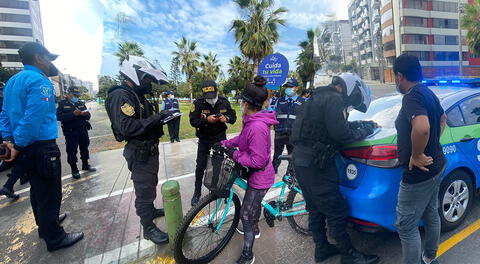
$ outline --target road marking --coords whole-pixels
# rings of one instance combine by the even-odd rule
[[[479,219],[464,229],[454,235],[442,243],[441,243],[437,252],[437,258],[444,254],[446,252],[457,244],[459,243],[468,237],[480,228],[480,219]]]
[[[84,260],[84,264],[88,264],[111,263],[121,263],[125,262],[120,260],[122,260],[134,257],[134,259],[130,259],[130,261],[135,260],[137,256],[137,252],[140,247],[140,252],[141,252],[150,248],[155,247],[155,245],[153,242],[144,239],[134,242],[98,255],[88,258]],[[103,255],[103,260],[101,259]],[[121,257],[120,255],[121,252]]]
[[[16,204],[24,201],[30,198],[28,197],[23,197],[19,198],[19,199],[8,202],[6,202],[2,204],[0,204],[0,209]]]
[[[120,195],[134,191],[134,189],[133,187],[129,187],[122,190],[118,190],[110,193],[111,194],[105,194],[89,198],[86,199],[85,202],[88,203],[96,201],[103,199]],[[157,186],[160,185],[169,180],[178,180],[195,176],[195,173],[191,173],[187,174],[168,179],[160,180]]]
[[[30,191],[30,187],[28,187],[26,188],[21,190],[15,191],[15,194],[19,195]],[[63,177],[62,176],[62,181],[72,178],[72,175],[70,174]],[[99,173],[97,173],[87,176],[87,177],[91,178],[100,175]],[[84,171],[79,173],[82,175],[89,172],[86,171]],[[7,199],[6,195],[5,197],[0,197],[0,200]],[[79,180],[75,181],[78,182],[78,181]]]

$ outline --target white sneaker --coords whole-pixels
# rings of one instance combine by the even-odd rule
[[[239,223],[239,224],[236,229],[236,230],[239,234],[244,235],[243,227],[242,223]],[[255,230],[257,231],[255,235],[255,239],[259,239],[261,235],[261,234],[260,230]]]

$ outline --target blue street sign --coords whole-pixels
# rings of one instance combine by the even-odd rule
[[[289,70],[289,65],[288,61],[285,56],[279,53],[275,53],[270,55],[269,55],[261,61],[258,71],[258,75],[260,75],[266,78],[268,83],[264,86],[272,90],[277,90],[283,84],[284,84],[287,78]]]

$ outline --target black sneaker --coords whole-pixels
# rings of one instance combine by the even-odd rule
[[[339,254],[337,247],[328,243],[327,246],[317,247],[315,247],[315,262],[319,263],[324,261],[334,256]]]
[[[250,259],[245,258],[242,254],[239,259],[236,262],[236,264],[253,264],[255,261],[255,256],[251,256],[253,257]]]
[[[20,198],[20,196],[14,193],[14,191],[9,189],[5,187],[4,187],[0,189],[0,196],[3,195],[4,195],[8,198],[14,199],[15,200]]]
[[[81,176],[80,175],[79,171],[72,171],[72,178],[76,179],[80,179]]]
[[[156,218],[162,217],[165,216],[165,213],[163,208],[157,209],[158,208],[154,208],[153,213],[153,217]]]
[[[87,164],[83,164],[85,165],[82,165],[82,170],[84,171],[91,172],[95,172],[96,170],[96,168],[91,166],[92,165]]]
[[[367,255],[360,252],[354,249],[350,249],[347,254],[342,254],[341,257],[341,264],[375,264],[379,262],[379,257],[374,255]]]
[[[177,138],[175,141],[177,142],[181,142],[180,139]]]
[[[150,240],[156,244],[161,244],[168,243],[168,237],[167,233],[164,232],[159,229],[156,225],[152,224],[144,228],[144,238],[148,240]]]
[[[201,194],[194,194],[191,200],[191,206],[194,207],[198,202],[200,198]]]

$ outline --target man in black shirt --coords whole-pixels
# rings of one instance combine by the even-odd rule
[[[441,177],[445,169],[446,161],[439,141],[446,124],[446,116],[437,97],[428,87],[423,86],[419,83],[423,78],[420,64],[417,57],[411,55],[403,54],[395,60],[393,68],[396,78],[397,90],[404,95],[401,109],[395,123],[398,135],[397,139],[399,158],[403,170],[402,181],[399,189],[396,220],[395,224],[402,243],[403,257],[403,263],[438,263],[436,258],[440,234],[440,219],[438,213],[438,195]],[[420,220],[424,220],[425,228],[425,243],[423,255],[421,253],[421,241],[418,226]]]

